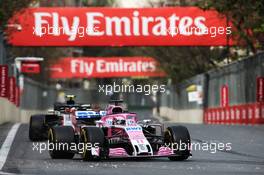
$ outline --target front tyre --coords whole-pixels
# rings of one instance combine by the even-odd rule
[[[95,160],[99,160],[103,157],[109,156],[108,155],[108,151],[105,140],[104,134],[101,128],[90,126],[89,127],[85,127],[81,128],[81,134],[80,141],[84,146],[81,154],[84,161]]]
[[[173,156],[169,157],[170,160],[175,161],[180,161],[188,159],[189,156],[191,155],[190,152],[191,141],[189,132],[187,128],[183,126],[171,126],[167,128],[164,134],[164,141],[166,145],[170,145],[171,149],[172,147],[176,156]]]

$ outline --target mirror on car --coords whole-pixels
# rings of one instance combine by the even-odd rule
[[[48,114],[54,114],[55,111],[53,109],[49,109],[51,110],[48,110]]]
[[[146,123],[150,123],[151,121],[151,119],[144,119],[143,122]]]

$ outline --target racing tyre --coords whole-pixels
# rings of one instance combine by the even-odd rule
[[[180,161],[188,159],[188,158],[190,155],[190,145],[191,141],[189,132],[187,128],[183,126],[170,126],[172,127],[168,127],[164,135],[164,141],[166,145],[170,145],[170,147],[174,149],[174,153],[178,156],[173,156],[169,157],[170,160],[175,161]]]
[[[29,128],[29,139],[32,141],[39,141],[47,139],[47,132],[48,130],[46,126],[45,125],[45,115],[33,115],[30,117]]]
[[[72,159],[74,156],[74,151],[72,150],[70,150],[71,145],[76,143],[75,142],[74,131],[72,127],[70,126],[57,126],[50,128],[48,133],[49,147],[49,153],[52,159]]]
[[[84,148],[82,153],[81,154],[84,161],[95,160],[99,160],[103,157],[107,157],[108,155],[108,150],[107,145],[105,139],[103,130],[101,128],[90,126],[92,127],[85,127],[81,129],[81,133],[80,142],[84,144]],[[99,155],[92,154],[92,153],[96,152]]]

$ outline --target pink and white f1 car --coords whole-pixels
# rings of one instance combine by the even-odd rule
[[[125,111],[119,104],[121,100],[115,100],[114,103],[109,105],[106,110],[106,115],[102,116],[100,120],[96,121],[96,126],[92,126],[74,122],[70,125],[66,126],[58,126],[50,128],[48,135],[50,147],[49,151],[52,158],[73,158],[74,154],[81,154],[83,160],[94,160],[111,158],[156,157],[167,157],[171,160],[184,160],[191,156],[190,149],[190,136],[186,127],[182,126],[171,126],[164,129],[163,125],[153,123],[149,120],[138,121],[136,113],[132,113]],[[75,114],[71,114],[69,118],[75,118]],[[75,119],[70,119],[69,122],[74,120]]]

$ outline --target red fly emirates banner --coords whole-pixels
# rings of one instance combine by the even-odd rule
[[[16,14],[14,18],[10,20],[9,31],[9,43],[18,46],[218,46],[227,44],[227,34],[232,34],[232,28],[227,26],[226,19],[213,10],[204,11],[196,7],[141,8],[58,8],[44,8],[32,8],[26,9],[21,12]],[[228,44],[232,44],[231,40]]]
[[[6,99],[9,95],[9,86],[8,71],[8,66],[6,65],[0,65],[0,97],[6,97]]]
[[[84,57],[82,58],[65,58],[61,59],[58,63],[51,66],[50,68],[51,74],[51,78],[92,78],[96,77],[97,78],[120,77],[129,77],[133,76],[136,77],[149,76],[162,77],[166,74],[157,68],[158,64],[153,58],[147,57],[111,57],[107,58],[103,57]]]

